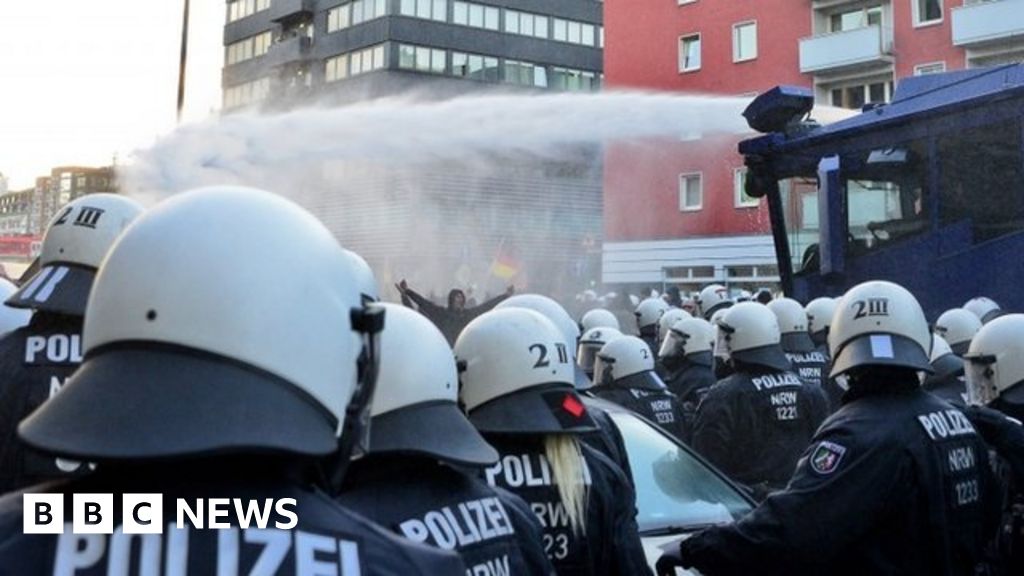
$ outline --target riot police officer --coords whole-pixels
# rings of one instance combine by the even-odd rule
[[[606,327],[594,327],[583,334],[580,338],[576,358],[577,364],[592,382],[594,381],[594,366],[596,362],[598,354],[605,344],[612,340],[623,336],[620,331],[614,328]]]
[[[983,325],[980,319],[974,314],[962,308],[955,308],[946,311],[938,317],[933,327],[934,332],[945,339],[954,354],[961,357],[966,353],[970,345],[971,340]]]
[[[807,314],[804,308],[794,299],[783,297],[771,301],[767,306],[775,315],[781,331],[781,345],[794,370],[800,378],[824,390],[828,375],[828,361],[825,354],[817,350],[811,338]]]
[[[837,302],[834,298],[827,297],[819,297],[809,302],[805,308],[808,320],[808,327],[812,341],[815,346],[815,351],[819,353],[824,357],[826,364],[822,385],[829,403],[830,412],[838,409],[841,404],[841,397],[845,391],[833,378],[827,377],[831,370],[831,359],[829,352],[827,339]]]
[[[712,346],[713,358],[713,370],[716,380],[721,380],[726,378],[734,373],[733,367],[729,361],[729,356],[728,351],[724,345],[720,346],[719,343],[724,344],[725,340],[719,327],[720,321],[728,311],[728,307],[723,307],[715,311],[712,315],[709,321],[713,328],[715,340]]]
[[[930,355],[930,362],[933,372],[921,374],[923,388],[929,392],[960,408],[966,406],[968,402],[968,396],[965,381],[964,361],[955,354],[943,338],[937,334],[933,334]]]
[[[986,440],[999,454],[995,469],[1002,488],[1002,527],[996,542],[996,565],[1007,575],[1024,573],[1024,435],[1020,423],[1024,413],[1024,314],[1010,314],[997,317],[985,324],[973,339],[965,359],[969,396],[974,403],[984,405],[998,412],[974,406],[967,413]],[[1013,419],[999,418],[999,413]]]
[[[458,376],[455,360],[443,334],[425,317],[400,305],[384,304],[387,324],[380,338],[381,355],[388,360],[382,363],[372,404],[372,430],[368,455],[353,462],[345,475],[345,485],[338,502],[411,540],[460,553],[470,574],[553,574],[553,570],[542,545],[541,527],[537,518],[523,500],[503,490],[493,488],[467,470],[478,470],[496,463],[499,455],[477,432],[457,406]]]
[[[172,197],[140,217],[112,248],[96,277],[83,334],[85,361],[61,392],[19,425],[20,438],[38,450],[99,463],[90,476],[34,487],[31,491],[63,495],[69,511],[73,494],[113,494],[111,533],[24,534],[21,494],[9,494],[0,500],[0,562],[5,574],[77,573],[206,574],[255,566],[271,574],[466,574],[458,555],[403,540],[340,506],[313,484],[320,459],[333,453],[343,460],[365,439],[364,425],[376,373],[375,335],[383,324],[382,312],[363,307],[348,259],[329,231],[299,206],[272,194],[247,188],[223,187],[197,190]],[[129,495],[162,495],[166,522],[161,533],[134,536],[122,529]],[[174,520],[179,501],[189,505],[179,527]],[[217,506],[218,498],[237,499],[237,506]],[[127,517],[148,518],[135,505]],[[270,267],[280,280],[267,279]]]
[[[563,337],[548,319],[529,309],[505,308],[485,314],[468,325],[455,344],[455,355],[465,370],[461,373],[461,397],[472,423],[499,452],[499,462],[484,471],[489,484],[510,490],[527,501],[543,526],[546,551],[560,576],[649,574],[637,530],[633,493],[629,481],[614,463],[579,440],[580,434],[596,429],[587,407],[575,390],[572,365]]]
[[[32,315],[31,311],[22,309],[15,308],[5,305],[0,305],[0,336],[4,335],[28,324]],[[6,279],[0,277],[0,301],[5,301],[18,290],[13,283]]]
[[[578,346],[580,335],[578,326],[560,304],[551,298],[537,294],[521,294],[512,297],[500,304],[496,309],[517,308],[533,310],[546,318],[561,332],[564,344],[571,360],[576,389],[585,395],[593,383],[585,371],[574,354],[583,349]],[[592,409],[590,415],[597,425],[597,429],[583,434],[584,441],[605,455],[618,465],[632,482],[632,477],[623,440],[620,432],[609,415],[599,408]]]
[[[7,299],[8,306],[34,311],[29,325],[18,329],[0,339],[0,424],[0,491],[5,492],[53,478],[83,474],[89,471],[89,464],[44,455],[25,447],[15,436],[18,422],[58,392],[82,359],[81,333],[86,304],[97,269],[108,250],[126,226],[142,213],[141,205],[125,197],[113,194],[94,194],[81,197],[67,204],[51,222],[43,241],[39,270]]]
[[[780,345],[780,330],[774,314],[763,304],[747,302],[730,307],[719,322],[720,346],[726,353],[736,373],[711,387],[698,408],[691,445],[734,479],[753,488],[758,496],[785,485],[800,455],[827,413],[826,400],[819,386],[806,383],[794,373]]]
[[[698,295],[696,300],[701,314],[705,319],[710,321],[716,312],[727,308],[733,305],[734,303],[729,296],[728,289],[724,286],[720,284],[712,284],[703,288]]]
[[[964,304],[963,308],[977,316],[980,321],[985,324],[1004,314],[1004,312],[998,303],[988,297],[980,296],[971,299]]]
[[[684,442],[689,437],[689,423],[678,398],[670,392],[655,372],[654,355],[642,340],[633,336],[623,336],[606,343],[598,354],[594,370],[595,378],[594,395],[625,407],[645,417]]]
[[[672,565],[692,566],[709,576],[756,573],[857,575],[872,574],[905,574],[954,575],[973,574],[996,519],[991,504],[991,476],[986,463],[986,447],[961,411],[921,389],[916,371],[931,371],[928,359],[929,330],[921,307],[908,291],[892,283],[875,281],[855,286],[839,302],[829,338],[834,375],[849,375],[849,391],[841,408],[822,426],[804,453],[786,489],[772,494],[756,509],[733,525],[709,529],[695,535],[659,561],[659,573],[668,573]]]
[[[637,321],[638,336],[653,350],[659,348],[658,333],[659,322],[663,315],[670,310],[669,306],[663,299],[656,297],[649,297],[640,302],[634,311]]]
[[[714,330],[710,323],[700,318],[691,317],[679,321],[672,326],[662,345],[659,355],[660,362],[668,374],[664,384],[682,401],[685,412],[693,414],[706,393],[716,382],[713,371],[712,342],[714,335]]]

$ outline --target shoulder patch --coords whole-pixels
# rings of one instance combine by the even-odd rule
[[[832,473],[836,470],[846,451],[846,447],[829,441],[822,441],[814,451],[810,458],[811,468],[816,472],[823,475],[827,475]]]

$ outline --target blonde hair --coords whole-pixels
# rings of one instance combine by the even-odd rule
[[[566,510],[573,532],[583,536],[586,531],[586,517],[589,494],[588,472],[579,441],[575,436],[564,434],[551,434],[544,437],[545,454],[550,466],[562,503]]]

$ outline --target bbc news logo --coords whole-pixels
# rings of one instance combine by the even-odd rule
[[[65,511],[65,494],[27,493],[23,495],[23,534],[64,534],[69,525],[73,534],[113,534],[116,526],[119,532],[126,534],[162,534],[165,528],[229,529],[235,526],[245,529],[252,527],[265,529],[269,526],[283,530],[290,530],[297,527],[296,500],[292,498],[277,499],[247,500],[237,498],[175,499],[174,523],[164,517],[164,496],[158,493],[126,493],[121,496],[121,513],[118,519],[113,494],[95,493],[72,494],[72,510]],[[229,522],[233,515],[236,524]]]

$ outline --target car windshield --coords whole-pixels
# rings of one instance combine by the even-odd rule
[[[736,520],[751,510],[751,505],[739,492],[689,452],[650,424],[629,413],[616,412],[611,414],[623,437],[627,450],[637,495],[637,520],[640,531],[647,533],[666,530],[685,531],[713,524],[727,523]]]

